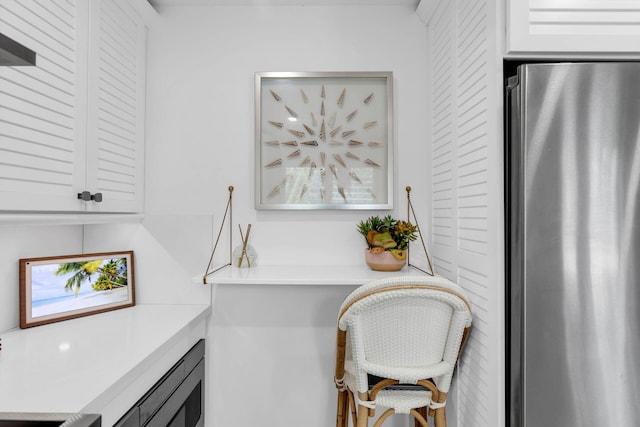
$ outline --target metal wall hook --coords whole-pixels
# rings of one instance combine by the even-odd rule
[[[409,256],[410,256],[410,247],[409,247],[407,264],[423,272],[432,276],[435,275],[430,257],[423,237],[422,232],[417,219],[410,197],[410,193],[412,189],[410,186],[406,186],[407,198],[407,221],[411,223],[411,216],[414,219],[416,228],[418,232],[430,271],[426,271],[423,269],[413,264],[411,264]]]
[[[228,186],[229,196],[220,228],[217,238],[210,256],[209,262],[207,266],[204,274],[202,278],[203,284],[207,284],[207,277],[224,268],[232,265],[232,250],[233,252],[232,226],[233,222],[232,217],[233,208],[232,210],[232,195],[234,188],[233,186]],[[230,218],[229,223],[229,262],[218,268],[211,271],[210,270],[220,237],[223,230],[227,215],[228,212]]]

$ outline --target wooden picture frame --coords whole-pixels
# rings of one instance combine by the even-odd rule
[[[255,209],[393,209],[393,77],[391,72],[257,72],[255,78]]]
[[[19,261],[20,292],[20,328],[26,328],[133,306],[135,305],[134,256],[133,251],[124,251],[21,259]]]

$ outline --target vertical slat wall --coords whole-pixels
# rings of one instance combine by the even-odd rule
[[[457,281],[466,290],[473,303],[474,328],[469,340],[464,362],[460,367],[458,388],[459,406],[459,421],[461,426],[496,426],[495,401],[497,393],[490,391],[498,377],[489,376],[492,353],[491,343],[498,335],[498,325],[492,324],[487,314],[491,308],[489,300],[492,289],[501,288],[502,284],[489,280],[491,266],[490,259],[489,213],[488,150],[488,126],[487,23],[486,2],[482,0],[474,1],[460,0],[456,2],[457,64],[454,78],[457,87],[456,106],[457,125],[456,130],[456,149],[457,167],[456,176],[457,198]]]
[[[430,37],[431,45],[432,83],[431,87],[432,123],[432,201],[433,211],[432,240],[439,250],[433,252],[433,261],[440,274],[450,277],[455,275],[455,264],[451,262],[455,255],[455,233],[457,226],[457,219],[455,213],[456,190],[455,177],[456,172],[455,141],[456,114],[455,109],[455,82],[451,78],[456,69],[455,46],[456,40],[448,30],[454,24],[451,2],[438,2],[434,12],[429,34],[439,35]]]
[[[0,189],[8,200],[12,193],[22,195],[73,195],[75,134],[77,126],[75,109],[76,101],[76,21],[74,0],[48,1],[36,1],[0,0],[0,32],[35,51],[37,55],[37,66],[0,67]],[[2,206],[6,209],[13,206]],[[19,204],[12,207],[20,208]]]
[[[500,75],[498,69],[499,58],[495,35],[497,30],[495,4],[490,0],[422,0],[417,12],[427,25],[430,46],[432,125],[432,203],[433,207],[432,250],[436,272],[458,283],[467,291],[473,306],[473,329],[458,367],[454,397],[455,412],[450,420],[459,427],[494,427],[504,425],[504,398],[503,302],[502,157],[502,141],[499,108]]]
[[[105,201],[111,202],[118,200],[132,201],[140,190],[137,186],[143,169],[136,169],[142,156],[140,149],[143,144],[138,144],[141,128],[139,121],[142,113],[139,102],[142,96],[138,82],[144,81],[141,75],[139,43],[141,38],[140,31],[146,31],[136,18],[136,12],[126,1],[104,0],[100,2],[99,19],[93,23],[99,26],[97,46],[92,59],[93,85],[91,90],[96,91],[90,95],[93,116],[90,117],[90,139],[96,139],[96,156],[91,156],[89,178],[95,191],[103,193]]]

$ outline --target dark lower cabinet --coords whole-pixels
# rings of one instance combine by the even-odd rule
[[[201,340],[160,379],[114,426],[116,427],[200,427],[204,425],[204,371],[205,341]]]

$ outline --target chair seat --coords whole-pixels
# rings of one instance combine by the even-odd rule
[[[396,413],[400,413],[409,414],[411,409],[416,408],[426,407],[430,404],[432,397],[432,392],[419,385],[402,383],[392,385],[378,392],[376,398],[376,406],[380,406],[388,408],[393,408]],[[344,379],[345,383],[350,389],[355,390],[355,378],[353,373],[349,368],[353,369],[353,361],[345,361],[345,375]],[[382,377],[370,377],[377,383],[374,379],[382,380]],[[370,384],[370,388],[376,384]]]
[[[452,370],[453,368],[452,364],[446,361],[442,361],[438,363],[426,366],[418,367],[393,367],[381,365],[367,361],[362,363],[363,369],[372,374],[385,378],[393,378],[397,379],[402,383],[413,383],[419,379],[434,378]]]
[[[393,374],[388,373],[391,368],[371,363],[362,363],[370,374],[379,378],[397,378],[401,383],[408,384],[414,384],[416,380],[432,378],[437,376],[452,369],[452,364],[445,361],[425,367],[407,368],[393,368]],[[358,389],[356,382],[355,367],[352,360],[345,360],[344,365],[345,374],[344,381],[351,389],[356,390]],[[401,387],[393,386],[396,389]],[[357,390],[361,392],[366,390]]]
[[[396,413],[409,414],[411,409],[424,407],[428,406],[431,400],[431,391],[425,389],[421,390],[401,390],[396,389],[392,390],[382,390],[377,394],[376,401],[376,406],[381,406],[389,408],[393,408]]]

